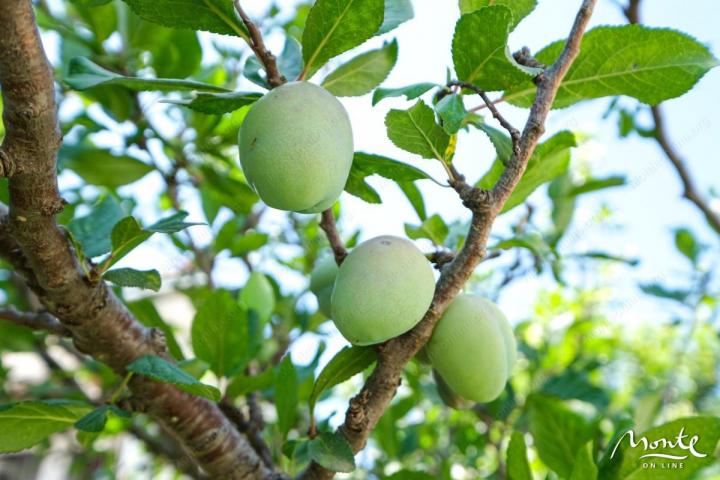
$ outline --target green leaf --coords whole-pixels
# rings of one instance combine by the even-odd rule
[[[442,125],[445,131],[449,134],[456,134],[463,125],[463,122],[468,113],[465,108],[461,95],[452,94],[444,97],[435,107],[438,114],[442,121]]]
[[[607,391],[600,387],[593,384],[590,380],[588,372],[583,370],[566,369],[561,372],[548,378],[539,390],[543,394],[565,400],[576,399],[592,404],[602,411],[607,408],[610,402],[610,396]]]
[[[704,457],[693,456],[689,451],[681,448],[663,448],[662,443],[657,450],[645,450],[642,443],[633,449],[629,445],[630,438],[627,432],[617,440],[620,446],[614,457],[615,461],[621,460],[622,464],[617,478],[637,480],[680,480],[692,478],[695,473],[702,468],[716,463],[717,459],[714,453],[720,437],[720,418],[708,416],[698,416],[696,417],[679,419],[651,429],[641,434],[634,434],[634,442],[641,442],[640,438],[645,437],[649,443],[663,439],[676,442],[681,430],[685,436],[683,444],[688,445],[692,438],[697,436],[697,443],[693,446],[696,452]],[[687,460],[678,460],[683,463],[683,469],[649,469],[642,467],[653,458],[639,458],[646,453],[661,453],[679,456],[687,456]],[[608,446],[611,451],[616,448],[616,443]],[[656,458],[658,462],[664,460]]]
[[[321,85],[336,96],[359,96],[369,93],[385,80],[396,63],[398,50],[397,41],[393,41],[385,44],[382,48],[364,53],[352,59],[339,67],[327,76]]]
[[[372,105],[374,106],[382,100],[388,98],[401,96],[405,96],[407,100],[413,100],[419,97],[431,89],[438,86],[437,84],[425,82],[427,83],[419,83],[403,87],[391,88],[377,88],[373,94]]]
[[[229,397],[234,398],[241,396],[254,391],[259,391],[268,389],[273,386],[275,378],[275,370],[272,368],[268,368],[258,375],[249,376],[241,374],[234,376],[227,389],[226,393]]]
[[[517,247],[528,249],[535,255],[541,258],[546,258],[551,253],[551,249],[546,243],[542,235],[534,232],[528,232],[516,236],[509,239],[503,240],[491,247],[492,250],[505,250]]]
[[[131,251],[150,237],[152,233],[142,229],[137,220],[132,215],[124,218],[115,225],[112,231],[111,237],[112,247],[112,256],[105,267],[108,268],[127,255]]]
[[[271,283],[266,276],[259,272],[253,271],[240,294],[240,300],[247,309],[256,311],[262,323],[268,322],[275,308],[275,293]]]
[[[679,228],[675,230],[675,244],[677,249],[694,264],[697,263],[698,258],[704,247],[704,246],[697,241],[692,231],[686,228]]]
[[[207,187],[201,190],[201,195],[206,216],[211,221],[214,219],[220,206],[224,206],[230,208],[235,214],[249,214],[254,204],[258,201],[258,197],[251,188],[234,174],[235,170],[225,171],[220,171],[208,165],[203,165],[199,167],[202,175],[202,180]]]
[[[220,391],[216,388],[202,383],[176,365],[160,357],[151,355],[145,355],[131,362],[127,367],[127,371],[142,375],[156,381],[171,384],[188,393],[206,398],[213,401],[218,401],[220,398]]]
[[[65,400],[50,400],[46,401],[30,401],[11,404],[0,407],[0,453],[9,453],[21,451],[42,441],[54,433],[67,429],[90,411],[92,407],[84,403]]]
[[[266,78],[266,74],[264,74],[264,69],[257,57],[253,56],[246,59],[242,74],[249,80],[259,86],[266,89],[270,89],[271,87]]]
[[[349,346],[342,349],[331,359],[318,376],[314,383],[312,391],[308,399],[308,404],[312,417],[315,405],[321,394],[325,391],[347,380],[368,368],[376,359],[376,354],[372,347]]]
[[[535,448],[543,462],[561,476],[567,478],[571,473],[578,450],[593,437],[595,430],[591,424],[580,415],[572,411],[561,402],[547,397],[533,396],[530,405],[530,431],[533,436]]]
[[[435,480],[437,477],[424,472],[415,471],[407,470],[401,470],[385,478],[385,480]]]
[[[127,33],[128,41],[132,51],[138,52],[139,56],[149,51],[151,58],[150,63],[157,77],[166,78],[185,78],[195,73],[202,63],[202,50],[196,31],[180,30],[169,28],[153,23],[145,21],[125,9],[124,10],[127,14]]]
[[[639,258],[626,257],[618,255],[611,254],[606,252],[598,251],[591,251],[578,254],[579,257],[588,258],[598,260],[602,260],[614,262],[624,263],[631,266],[637,266],[640,262]]]
[[[278,367],[274,380],[275,394],[275,403],[278,419],[278,426],[284,440],[291,428],[295,426],[298,414],[298,380],[296,370],[289,355],[286,355]]]
[[[670,289],[658,283],[640,284],[640,288],[644,293],[661,298],[672,300],[682,303],[686,301],[691,292],[686,290],[676,290]]]
[[[107,187],[112,189],[138,181],[149,173],[155,171],[154,167],[128,155],[116,155],[107,150],[80,148],[62,149],[60,154],[62,167],[71,169],[90,184]]]
[[[528,463],[527,454],[527,449],[523,433],[519,431],[513,431],[508,447],[507,454],[507,474],[509,480],[533,480],[532,474]]]
[[[136,15],[148,21],[174,28],[183,29],[200,30],[229,35],[235,35],[245,38],[249,38],[246,28],[235,12],[232,1],[220,0],[124,0]]]
[[[187,373],[194,377],[194,378],[199,379],[209,371],[209,365],[205,362],[197,358],[190,358],[182,361],[178,361],[177,366]]]
[[[504,213],[521,204],[536,188],[558,176],[567,169],[570,159],[570,148],[577,146],[574,134],[568,131],[561,131],[537,147],[529,161],[526,171],[500,213]],[[497,158],[490,169],[475,186],[483,188],[492,188],[505,170],[503,159]]]
[[[406,185],[420,179],[428,179],[429,177],[425,172],[410,165],[382,156],[359,152],[355,152],[354,158],[349,177],[345,187],[346,191],[370,203],[380,203],[381,199],[377,193],[365,180],[368,177],[376,174],[396,182],[403,188],[411,188]]]
[[[469,14],[482,8],[493,5],[503,5],[507,7],[512,11],[513,19],[511,26],[511,30],[524,18],[533,11],[537,4],[537,0],[459,0],[459,4],[461,15]]]
[[[242,235],[233,237],[230,247],[231,256],[241,257],[252,251],[256,250],[267,244],[269,238],[268,234],[252,231],[250,231]]]
[[[413,18],[414,16],[414,12],[412,4],[410,0],[385,0],[384,20],[377,34],[384,34],[396,28],[401,24]]]
[[[250,105],[263,96],[259,93],[237,92],[209,93],[205,92],[197,92],[189,99],[184,99],[180,100],[174,99],[164,99],[163,102],[174,104],[186,107],[198,112],[208,114],[221,114],[235,111],[247,105]]]
[[[401,189],[411,204],[417,214],[419,219],[423,222],[427,217],[427,213],[425,207],[424,200],[421,192],[414,182],[410,181],[397,182]]]
[[[321,432],[317,437],[310,441],[308,446],[310,458],[323,467],[334,472],[341,472],[345,473],[352,472],[355,468],[354,454],[349,444],[343,435],[339,433]]]
[[[450,136],[436,123],[433,110],[421,100],[408,110],[390,110],[387,115],[385,121],[388,137],[398,147],[427,159],[437,159],[445,162],[445,155],[449,144]]]
[[[161,277],[158,271],[154,269],[145,271],[137,270],[129,268],[122,268],[108,271],[102,276],[105,280],[109,281],[118,286],[125,287],[133,287],[152,290],[158,292],[161,286]]]
[[[96,257],[102,255],[111,251],[111,232],[115,224],[123,218],[124,212],[114,197],[109,195],[105,197],[96,205],[92,209],[88,215],[74,219],[69,223],[68,228],[77,242],[81,245],[84,255],[90,258]]]
[[[220,376],[231,376],[245,366],[248,359],[249,339],[248,315],[231,296],[229,292],[222,290],[216,290],[209,294],[200,306],[193,321],[191,329],[192,345],[196,356],[209,364],[213,372]]]
[[[377,33],[383,23],[384,11],[384,0],[316,0],[308,15],[302,37],[303,57],[305,62],[306,78],[309,78],[330,59],[359,45]]]
[[[626,185],[626,177],[622,176],[610,176],[605,178],[590,178],[586,180],[581,184],[573,186],[567,193],[567,195],[575,196],[600,190],[614,187]]]
[[[598,470],[593,457],[593,442],[590,441],[578,450],[569,480],[597,480]]]
[[[381,198],[377,191],[366,182],[362,173],[356,170],[355,171],[351,170],[345,186],[345,191],[371,204],[378,204],[382,203]]]
[[[283,49],[278,58],[277,62],[279,71],[284,75],[286,79],[291,80],[296,79],[301,73],[303,66],[303,62],[301,46],[297,40],[291,36],[286,36],[285,43]]]
[[[559,243],[565,233],[573,218],[577,202],[576,197],[568,193],[574,186],[572,178],[567,171],[551,181],[548,186],[547,193],[552,203],[551,217],[553,224],[553,229],[548,236],[548,243],[554,247]]]
[[[472,13],[462,16],[457,23],[452,45],[453,62],[458,79],[475,85],[486,91],[504,90],[519,84],[531,84],[532,77],[540,73],[541,69],[522,66],[515,61],[508,49],[507,42],[513,19],[512,11],[504,6],[492,6],[482,8]]]
[[[103,431],[107,422],[109,414],[111,413],[119,417],[128,418],[132,415],[128,412],[119,408],[114,405],[102,405],[89,413],[76,422],[75,422],[74,426],[79,430],[92,433],[99,433]]]
[[[143,325],[161,330],[165,336],[166,342],[171,355],[176,359],[181,360],[185,358],[177,341],[172,327],[165,322],[160,315],[154,305],[151,299],[147,298],[143,298],[136,301],[127,303],[128,308]]]
[[[188,213],[184,211],[180,211],[176,213],[161,219],[149,226],[146,230],[155,233],[164,233],[169,234],[178,232],[192,226],[203,225],[203,223],[191,222],[185,222],[184,220],[188,215]]]
[[[428,238],[435,245],[443,245],[444,242],[449,232],[449,229],[444,220],[439,215],[435,214],[428,218],[419,226],[414,226],[409,224],[405,224],[404,228],[407,236],[412,239]]]
[[[486,124],[483,118],[478,116],[473,116],[470,124],[474,126],[485,133],[492,144],[496,152],[498,161],[499,159],[503,166],[512,154],[512,142],[509,136],[504,132]]]
[[[707,48],[686,34],[669,29],[650,28],[638,25],[597,27],[586,33],[582,40],[580,53],[564,78],[552,108],[563,108],[583,100],[618,95],[628,95],[652,106],[665,100],[677,97],[689,91],[709,69],[717,65],[717,61]],[[535,87],[516,87],[505,93],[505,98],[515,106],[530,107],[535,95]],[[558,57],[564,45],[564,41],[558,41],[545,48],[536,55],[539,62],[550,65]]]
[[[95,3],[78,0],[71,0],[74,8],[92,32],[96,41],[101,42],[105,41],[117,28],[117,13],[113,4],[107,2],[101,3]]]
[[[117,85],[135,91],[182,91],[191,90],[225,92],[228,90],[221,87],[189,80],[142,78],[124,76],[106,69],[96,64],[84,57],[76,57],[71,60],[68,69],[68,76],[63,80],[72,88],[76,90],[83,90],[103,85]]]

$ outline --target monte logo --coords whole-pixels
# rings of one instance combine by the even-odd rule
[[[611,454],[610,459],[614,457],[622,443],[627,437],[630,449],[640,448],[645,452],[638,457],[639,459],[656,458],[671,460],[685,460],[691,456],[697,458],[705,458],[708,454],[697,451],[695,447],[697,443],[700,439],[699,435],[688,436],[685,432],[685,428],[682,426],[676,436],[671,438],[658,438],[650,441],[646,436],[641,436],[636,440],[634,430],[627,430],[618,440]]]
[[[626,429],[620,430],[614,440],[608,446],[608,467],[612,464],[619,478],[628,478],[634,475],[641,475],[633,478],[655,478],[656,474],[647,472],[648,477],[638,474],[642,470],[669,471],[682,472],[681,478],[690,478],[693,473],[717,462],[716,452],[720,435],[720,418],[712,416],[699,416],[680,418],[645,431],[635,429]]]

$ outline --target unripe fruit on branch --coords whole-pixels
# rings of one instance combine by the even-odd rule
[[[431,303],[435,286],[433,270],[427,259],[410,241],[395,236],[380,236],[365,242],[355,248],[345,259],[339,269],[332,296],[332,319],[344,337],[355,345],[367,345],[380,343],[405,333],[412,328],[421,320]]]
[[[239,132],[240,163],[248,181],[267,205],[277,209],[307,213],[316,213],[327,209],[337,200],[344,188],[353,161],[353,142],[351,126],[347,113],[339,101],[324,88],[308,82],[293,82],[277,87],[253,104],[245,118]]]
[[[436,326],[426,347],[433,367],[445,381],[452,391],[466,399],[478,402],[489,402],[495,399],[502,393],[515,362],[516,352],[516,345],[512,329],[504,315],[494,303],[484,298],[473,295],[459,295],[448,307]]]
[[[438,372],[433,368],[433,378],[435,382],[438,393],[443,403],[447,406],[457,410],[470,409],[475,403],[462,397],[453,391]]]
[[[319,309],[326,317],[331,318],[331,298],[334,284],[338,271],[338,266],[333,256],[328,256],[316,262],[315,266],[311,272],[310,283],[309,287],[311,291],[317,298]]]

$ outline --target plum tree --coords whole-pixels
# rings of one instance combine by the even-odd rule
[[[332,256],[327,256],[317,262],[311,273],[310,280],[310,290],[317,298],[319,309],[326,317],[331,318],[331,299],[333,288],[338,271],[338,267],[335,260]]]
[[[248,181],[266,204],[277,209],[307,213],[317,213],[330,207],[337,199],[345,186],[352,163],[353,155],[352,129],[348,115],[341,103],[331,94],[320,86],[307,82],[291,82],[274,89],[255,103],[247,114],[239,133],[240,162]]]
[[[332,319],[342,335],[352,343],[358,345],[376,344],[397,336],[409,330],[419,322],[432,302],[435,284],[433,271],[428,259],[409,241],[395,236],[380,236],[367,241],[355,248],[340,266],[331,299]]]
[[[515,362],[516,346],[512,330],[505,316],[494,303],[480,296],[463,294],[457,297],[448,307],[436,326],[426,348],[433,367],[452,391],[466,399],[478,402],[490,402],[499,396],[507,381]]]
[[[246,480],[369,478],[631,478],[643,468],[641,451],[624,442],[618,456],[612,433],[628,429],[653,440],[683,432],[699,440],[697,452],[713,453],[720,438],[717,312],[720,300],[713,263],[720,220],[709,179],[715,173],[688,159],[670,133],[691,126],[695,151],[713,151],[711,84],[694,90],[690,103],[672,102],[676,119],[663,117],[661,103],[689,91],[718,61],[706,46],[681,31],[641,26],[638,16],[654,1],[616,0],[630,24],[589,28],[595,0],[575,0],[576,18],[565,26],[549,2],[529,0],[425,2],[418,0],[306,0],[266,2],[243,0],[0,0],[0,346],[0,478],[43,477],[51,453],[55,476],[87,478],[115,469],[121,456],[143,471],[166,471],[170,477]],[[613,307],[646,272],[631,267],[670,253],[666,247],[630,259],[598,237],[617,221],[640,196],[664,202],[677,189],[699,212],[691,219],[684,204],[648,225],[651,236],[674,227],[674,246],[684,259],[652,265],[657,274],[670,267],[673,280],[637,284],[644,293],[678,307],[627,332]],[[664,188],[666,182],[629,182],[623,150],[611,150],[599,170],[577,155],[572,109],[548,123],[550,111],[596,100],[606,104],[574,112],[584,116],[600,109],[621,135],[655,141],[680,177],[681,188]],[[458,293],[478,289],[524,303],[517,311],[518,366],[523,371],[507,385],[516,349],[508,323],[491,302]],[[354,248],[378,217],[427,247],[427,260],[406,240],[385,236]],[[716,456],[708,454],[672,469],[681,478],[717,478]],[[322,310],[353,343],[381,345],[344,346],[328,359],[340,336],[306,298],[308,266],[315,265],[310,284]],[[422,416],[433,375],[443,404],[474,410],[450,415],[432,407]],[[541,288],[507,288],[530,272],[539,276]],[[353,133],[347,113],[335,97],[363,116]],[[610,289],[616,264],[622,270],[623,292]],[[624,185],[630,189],[602,200],[599,192]],[[529,320],[521,311],[537,293],[538,303]],[[589,221],[578,225],[579,213],[599,210]],[[612,147],[610,126],[604,122],[602,140]],[[341,267],[317,254],[330,250]],[[547,32],[564,33],[544,47]],[[713,231],[696,230],[704,218]]]

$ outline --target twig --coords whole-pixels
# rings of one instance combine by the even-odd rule
[[[220,407],[223,412],[239,431],[243,432],[248,438],[251,444],[265,464],[268,468],[273,469],[274,467],[272,458],[272,454],[269,447],[263,438],[261,433],[265,423],[257,423],[257,418],[254,418],[253,407],[250,402],[253,392],[248,397],[248,404],[250,412],[249,419],[246,419],[241,410],[234,405],[231,400],[227,398],[223,398],[219,404]]]
[[[148,450],[155,455],[164,457],[184,473],[194,479],[201,480],[205,480],[210,478],[203,473],[192,460],[173,439],[170,435],[159,437],[154,436],[149,433],[142,427],[136,424],[132,424],[128,430],[128,432],[144,443]]]
[[[518,153],[511,156],[503,173],[491,191],[469,187],[463,180],[455,185],[465,205],[469,206],[473,213],[467,237],[462,249],[451,263],[446,266],[438,281],[432,303],[422,320],[410,332],[377,346],[378,358],[376,367],[359,393],[350,402],[343,425],[339,429],[356,453],[364,447],[369,434],[382,416],[395,394],[405,365],[428,340],[436,323],[447,306],[461,290],[467,280],[486,253],[486,246],[492,224],[525,171],[527,163],[544,131],[544,124],[563,78],[578,53],[580,42],[597,0],[584,0],[578,12],[564,49],[557,61],[537,79],[538,91],[520,139]],[[312,462],[299,478],[303,480],[329,480],[336,474]]]
[[[455,256],[453,252],[443,249],[439,249],[434,252],[428,256],[429,261],[435,265],[436,269],[441,270],[446,265],[450,263],[454,260]]]
[[[667,158],[671,163],[679,176],[684,188],[683,196],[697,207],[702,213],[711,227],[720,235],[720,213],[714,211],[700,193],[692,176],[686,164],[679,153],[673,146],[670,140],[670,136],[667,130],[664,117],[660,105],[650,107],[654,125],[654,138],[664,153]],[[634,24],[640,23],[640,8],[641,0],[630,0],[627,6],[623,11],[629,23]]]
[[[489,98],[485,92],[477,86],[467,82],[457,81],[448,82],[448,86],[456,86],[470,90],[479,95],[482,99],[484,103],[491,112],[493,116],[509,134],[511,138],[513,147],[513,152],[517,155],[519,152],[520,131],[501,115],[493,102]]]
[[[483,103],[479,105],[468,109],[468,112],[471,113],[477,112],[487,108],[487,104]],[[506,97],[501,97],[491,101],[492,105],[497,105],[506,101]]]
[[[694,180],[686,164],[672,145],[666,127],[664,118],[660,106],[652,106],[651,111],[655,128],[655,133],[654,138],[669,160],[675,169],[679,176],[684,188],[683,196],[697,207],[702,212],[710,226],[720,235],[720,213],[714,211],[699,192]]]
[[[71,337],[71,332],[54,317],[54,316],[47,312],[21,312],[10,306],[9,308],[0,310],[0,319],[8,321],[21,326],[36,330],[43,331],[65,337]]]
[[[266,48],[261,32],[244,11],[240,4],[240,0],[234,0],[234,5],[236,10],[240,16],[250,35],[250,40],[249,44],[251,48],[264,67],[267,75],[267,80],[271,87],[276,87],[283,84],[287,81],[278,68],[275,56]]]
[[[338,232],[337,229],[334,216],[331,209],[327,209],[321,213],[321,220],[319,224],[325,233],[330,244],[337,264],[341,265],[348,253]]]

